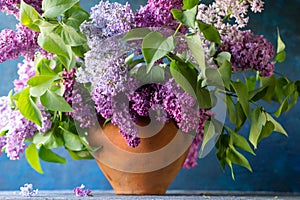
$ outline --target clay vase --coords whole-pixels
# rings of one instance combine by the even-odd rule
[[[137,148],[130,147],[120,133],[118,127],[110,124],[94,127],[89,130],[88,137],[89,142],[94,146],[102,147],[98,151],[94,153],[95,160],[113,188],[116,194],[147,195],[158,195],[165,194],[168,188],[180,170],[184,162],[188,152],[188,150],[193,138],[191,135],[185,134],[178,130],[178,129],[172,121],[158,128],[151,126],[141,126],[139,136],[141,136],[141,141]]]

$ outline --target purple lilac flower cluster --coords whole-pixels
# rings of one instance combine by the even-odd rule
[[[14,90],[15,92],[19,92],[23,89],[28,86],[27,81],[36,74],[36,71],[34,65],[34,61],[26,59],[25,60],[24,58],[23,63],[18,63],[18,72],[19,78],[16,80],[14,80]]]
[[[72,92],[72,106],[73,112],[70,113],[71,117],[80,123],[79,126],[82,128],[88,128],[93,126],[96,122],[96,115],[93,105],[91,105],[90,100],[90,95],[87,91],[82,85],[76,84]]]
[[[208,110],[200,109],[198,113],[199,118],[196,119],[200,120],[198,122],[198,126],[196,130],[196,134],[191,145],[186,159],[183,165],[183,168],[189,169],[195,167],[197,164],[197,159],[199,156],[198,154],[200,146],[201,146],[204,134],[204,125],[206,121],[210,119],[210,118],[213,114],[212,112]]]
[[[17,110],[11,110],[9,117],[9,122],[8,126],[11,127],[8,131],[5,136],[6,141],[5,142],[5,151],[8,157],[12,160],[16,160],[20,158],[20,154],[24,152],[26,146],[24,142],[25,139],[30,138],[38,131],[42,132],[46,132],[51,128],[52,124],[51,120],[50,122],[50,117],[44,113],[43,114],[43,127],[38,127],[32,122],[23,117],[23,115]]]
[[[87,37],[90,40],[97,39],[95,40],[103,39],[125,32],[129,31],[134,23],[134,15],[129,3],[127,3],[124,5],[117,3],[110,3],[107,1],[105,2],[100,0],[99,4],[91,8],[90,18],[91,16],[92,21],[88,22],[84,22],[81,26],[81,30]]]
[[[145,85],[140,88],[134,92],[130,99],[132,108],[138,115],[143,116],[148,116],[151,108],[161,104],[161,108],[167,112],[167,120],[172,119],[176,122],[178,126],[182,131],[186,133],[190,133],[196,130],[196,134],[191,146],[186,160],[183,166],[185,168],[189,168],[197,166],[198,151],[203,137],[204,131],[204,123],[209,119],[212,114],[211,112],[203,109],[198,109],[196,100],[188,94],[177,84],[173,78],[170,78],[164,85],[158,84],[151,84]]]
[[[73,88],[75,84],[75,76],[76,70],[77,69],[73,68],[69,71],[68,72],[66,68],[64,68],[63,71],[62,75],[61,75],[63,79],[62,82],[63,85],[65,90],[64,93],[63,97],[64,97],[66,101],[70,104],[72,103],[72,96]]]
[[[26,146],[24,142],[25,139],[33,136],[37,130],[36,125],[32,122],[23,117],[23,115],[17,110],[12,110],[9,119],[9,126],[10,128],[6,134],[6,153],[8,157],[12,160],[15,160],[20,159],[20,154],[24,152]]]
[[[85,185],[81,184],[81,186],[75,187],[73,191],[74,193],[77,197],[81,197],[92,196],[92,191],[89,189],[85,189]]]
[[[0,0],[0,10],[8,14],[11,14],[15,15],[18,19],[19,15],[19,7],[18,7],[21,1],[19,0]],[[42,0],[24,0],[24,2],[34,7],[37,11],[41,13],[42,12],[41,8],[42,2]]]
[[[67,115],[69,115],[74,119],[80,123],[80,128],[85,128],[90,127],[94,125],[96,121],[94,116],[95,112],[93,108],[89,103],[90,98],[88,92],[84,89],[82,85],[78,84],[75,84],[76,72],[76,68],[73,68],[69,71],[66,70],[68,69],[64,69],[62,75],[61,75],[63,79],[62,83],[65,89],[63,96],[67,102],[72,106],[73,112],[67,113]]]
[[[274,56],[275,53],[272,44],[265,38],[261,35],[255,35],[249,30],[244,31],[240,31],[235,29],[231,29],[226,36],[223,36],[222,40],[223,44],[220,48],[221,51],[226,51],[230,52],[232,56],[231,60],[233,71],[243,71],[249,69],[253,69],[259,71],[261,76],[267,77],[272,75],[274,72],[274,64],[271,60]]]
[[[173,17],[171,11],[173,9],[181,9],[182,7],[182,0],[172,0],[168,1],[162,0],[148,0],[148,2],[145,6],[141,6],[139,10],[137,12],[135,16],[136,27],[167,27],[175,30],[177,27],[179,23]]]
[[[16,28],[18,28],[16,32],[12,30],[5,29],[1,31],[0,36],[0,63],[1,63],[7,60],[11,60],[16,59],[20,56],[24,56],[28,59],[33,60],[35,54],[38,49],[40,49],[37,43],[37,41],[38,33],[20,24],[17,24]]]
[[[135,147],[139,144],[140,140],[137,136],[138,131],[133,121],[129,111],[129,104],[128,97],[131,92],[131,88],[136,88],[137,82],[134,78],[128,76],[128,68],[124,64],[125,60],[124,56],[119,58],[111,61],[112,62],[107,63],[107,67],[105,67],[99,77],[99,81],[94,85],[92,92],[92,98],[95,104],[95,109],[100,115],[106,119],[112,118],[112,123],[119,126],[121,134],[122,134],[130,146]],[[120,95],[124,95],[121,98]]]

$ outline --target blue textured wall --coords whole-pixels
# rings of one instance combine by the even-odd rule
[[[171,186],[171,189],[225,190],[266,191],[300,192],[300,124],[300,107],[298,103],[295,109],[280,118],[289,134],[288,138],[278,134],[274,134],[267,140],[263,141],[256,152],[256,157],[248,156],[254,171],[252,174],[243,168],[236,168],[236,180],[233,181],[228,170],[224,174],[221,170],[213,152],[203,159],[199,161],[199,165],[195,169],[189,170],[182,170]],[[9,161],[4,155],[0,159],[0,190],[16,190],[22,185],[27,182],[33,183],[36,188],[43,189],[70,189],[82,183],[92,189],[111,189],[108,183],[94,161],[73,161],[65,154],[69,162],[65,165],[42,163],[44,168],[45,174],[41,175],[32,170],[24,159],[17,161]],[[286,62],[278,66],[277,70],[286,73],[293,80],[300,79],[300,56],[299,52],[300,42],[300,28],[299,24],[300,16],[300,0],[287,1],[281,0],[266,1],[265,12],[255,16],[251,19],[250,26],[259,34],[266,34],[266,37],[275,44],[276,40],[276,27],[280,28],[282,37],[286,43],[288,53]],[[8,91],[12,88],[12,82],[16,77],[16,62],[8,62],[0,65],[1,78],[0,83],[0,95],[6,95]],[[0,29],[7,28],[14,28],[14,18],[1,14]],[[98,2],[94,0],[84,1],[84,5],[86,9]],[[136,9],[140,3],[146,2],[144,0],[132,1],[130,2]],[[118,1],[123,3],[126,1]]]

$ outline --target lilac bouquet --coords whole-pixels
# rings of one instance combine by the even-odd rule
[[[101,1],[88,13],[80,7],[79,0],[8,1],[0,0],[0,9],[8,14],[13,14],[21,22],[16,26],[17,31],[3,29],[0,35],[0,62],[24,56],[24,61],[18,65],[19,79],[14,81],[15,88],[8,96],[0,98],[0,149],[12,160],[18,159],[24,151],[29,164],[36,170],[42,173],[39,159],[51,162],[66,163],[65,159],[51,150],[63,146],[74,159],[91,159],[94,150],[89,144],[85,137],[78,133],[78,129],[88,130],[101,120],[118,126],[128,145],[135,149],[140,143],[139,130],[136,125],[140,119],[151,116],[155,120],[164,123],[172,121],[183,133],[195,135],[183,167],[187,168],[196,167],[198,156],[204,154],[212,140],[217,150],[216,154],[223,169],[227,164],[233,172],[233,163],[252,170],[247,158],[237,149],[256,155],[253,150],[261,140],[269,136],[273,131],[287,134],[283,127],[276,121],[276,117],[292,108],[296,104],[299,94],[299,82],[293,82],[283,75],[279,76],[275,72],[275,64],[285,60],[285,46],[278,33],[277,49],[263,36],[246,29],[249,11],[262,12],[264,4],[263,0],[216,0],[208,5],[196,0],[148,0],[147,4],[136,11],[132,10],[129,4],[112,3]],[[263,101],[268,102],[275,101],[281,104],[274,113],[261,106]],[[251,126],[248,139],[238,133],[247,120]],[[229,120],[221,119],[218,106],[221,101]]]

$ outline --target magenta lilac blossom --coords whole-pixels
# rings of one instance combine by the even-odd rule
[[[221,51],[227,51],[232,54],[231,60],[233,71],[242,71],[252,69],[260,72],[260,75],[266,77],[271,76],[274,72],[274,62],[272,62],[275,53],[272,44],[265,38],[261,35],[256,35],[249,30],[243,31],[238,30],[234,29],[229,30],[227,35],[222,37],[222,44],[220,48]]]
[[[173,17],[171,11],[173,9],[181,9],[182,7],[182,0],[167,0],[169,1],[161,0],[148,0],[148,2],[145,6],[141,6],[139,10],[137,12],[135,16],[136,27],[165,27],[170,28],[175,30],[177,27],[179,23]]]
[[[36,74],[36,70],[34,65],[34,61],[26,59],[24,59],[22,63],[18,63],[18,72],[19,78],[16,80],[14,80],[14,91],[16,92],[20,92],[20,91],[28,86],[27,81]]]
[[[9,30],[5,29],[1,31],[0,36],[0,63],[1,63],[7,60],[12,60],[16,59],[20,56],[24,56],[28,59],[33,60],[35,54],[40,48],[37,43],[37,41],[38,33],[20,24],[17,24],[16,29],[17,27],[17,31]]]
[[[6,13],[7,14],[12,14],[19,18],[19,5],[21,1],[22,0],[0,0],[0,9],[1,11]],[[35,8],[39,13],[42,13],[41,6],[42,8],[42,0],[24,0],[24,2]]]
[[[83,197],[92,196],[92,191],[89,189],[85,189],[85,185],[81,184],[81,186],[79,186],[75,187],[73,191],[75,195],[75,196],[79,197]]]

